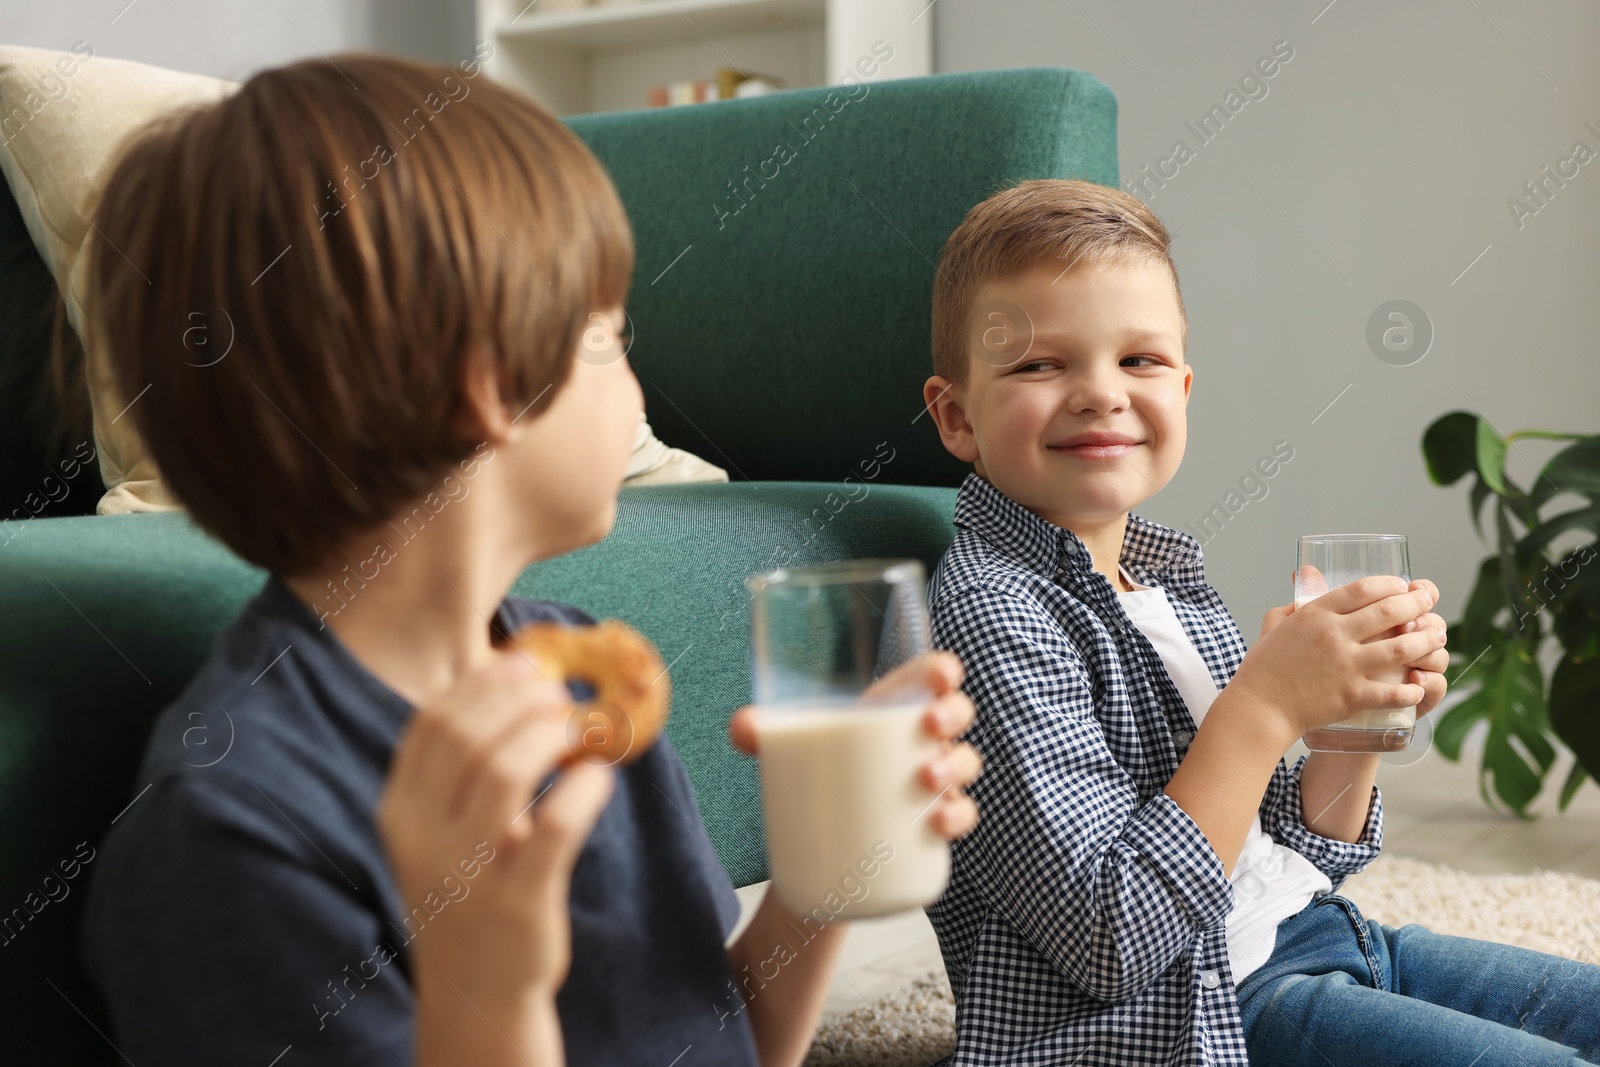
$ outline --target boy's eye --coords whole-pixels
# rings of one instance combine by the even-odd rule
[[[1027,372],[1035,369],[1051,367],[1049,361],[1032,361],[1016,367],[1016,372]],[[1133,356],[1123,357],[1123,364],[1128,360],[1148,360],[1150,365],[1161,365],[1160,357],[1142,354]]]

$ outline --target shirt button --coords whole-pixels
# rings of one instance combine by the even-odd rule
[[[1186,730],[1179,730],[1174,732],[1173,737],[1176,747],[1181,748],[1187,747],[1193,739],[1193,734]]]
[[[1216,989],[1220,984],[1220,977],[1217,971],[1208,969],[1202,972],[1201,981],[1202,985],[1207,989]]]

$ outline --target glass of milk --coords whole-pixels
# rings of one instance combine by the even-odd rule
[[[1317,534],[1298,537],[1294,600],[1296,609],[1329,590],[1370,575],[1396,575],[1410,582],[1407,537],[1397,534]],[[1415,726],[1415,706],[1362,711],[1355,716],[1306,733],[1302,739],[1309,750],[1337,752],[1377,752],[1403,750],[1412,742]],[[1403,683],[1409,668],[1397,665],[1375,676],[1375,680]]]
[[[949,844],[928,822],[936,795],[918,780],[918,770],[942,748],[921,723],[931,693],[915,660],[930,650],[924,566],[915,559],[865,559],[758,574],[745,581],[753,599],[753,676],[757,739],[773,893],[808,925],[892,914],[930,904],[944,891],[950,872]]]

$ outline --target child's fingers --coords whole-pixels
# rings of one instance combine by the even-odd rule
[[[1405,623],[1426,613],[1436,602],[1430,582],[1424,587],[1381,597],[1347,614],[1355,625],[1358,638],[1364,640],[1378,634],[1395,630]],[[1372,576],[1349,583],[1320,599],[1337,597],[1352,588],[1361,587],[1361,591],[1352,595],[1352,602],[1360,604],[1362,596],[1369,595],[1375,590],[1391,588],[1391,583],[1401,580],[1388,576]]]
[[[525,821],[539,784],[572,753],[567,720],[561,716],[534,713],[527,716],[517,728],[505,735],[485,758],[463,765],[463,780],[458,784],[460,801],[459,816],[465,834],[497,841],[509,835],[519,839],[526,837],[531,828]]]
[[[1435,628],[1446,628],[1447,624],[1442,616],[1432,612],[1428,612],[1398,627],[1390,636],[1396,636],[1400,633],[1409,633],[1420,629]]]
[[[964,677],[964,669],[957,654],[946,650],[936,650],[903,662],[875,681],[865,689],[862,695],[866,697],[885,697],[901,692],[930,692],[936,696],[959,687]]]
[[[580,762],[565,771],[523,818],[532,820],[531,834],[509,849],[514,878],[529,880],[536,886],[548,887],[558,882],[564,885],[582,848],[614,791],[616,771],[611,766]]]
[[[976,826],[979,815],[977,804],[968,796],[962,793],[954,793],[948,798],[937,804],[930,817],[932,826],[940,835],[949,839],[955,839],[966,835]]]
[[[388,777],[448,805],[453,802],[466,765],[478,758],[525,715],[536,710],[558,714],[571,704],[566,689],[541,680],[522,663],[510,657],[502,657],[480,670],[472,673],[435,705],[416,709],[397,746]]]
[[[1424,657],[1444,648],[1447,637],[1442,629],[1428,629],[1367,643],[1363,647],[1367,654],[1382,664],[1409,666]]]
[[[1438,587],[1430,579],[1416,579],[1412,581],[1411,586],[1414,589],[1422,588],[1427,590],[1431,597],[1433,602],[1437,603],[1440,597]]]
[[[1350,614],[1371,606],[1375,606],[1392,597],[1405,595],[1409,587],[1405,581],[1397,576],[1385,575],[1370,575],[1346,583],[1318,596],[1314,602],[1320,607],[1341,614]],[[1424,605],[1422,609],[1396,618],[1391,625],[1396,625],[1419,614],[1432,603]]]
[[[923,785],[930,790],[938,791],[948,786],[966,786],[977,779],[982,769],[982,757],[972,745],[963,743],[954,745],[921,767],[919,777]]]
[[[1442,647],[1405,665],[1423,672],[1433,672],[1442,673],[1447,669],[1449,662],[1449,651]]]
[[[975,719],[975,708],[970,696],[957,690],[938,697],[929,703],[923,719],[925,729],[933,736],[942,740],[952,740],[966,731]]]
[[[757,732],[755,726],[756,708],[747,705],[738,709],[731,718],[729,724],[730,741],[736,749],[748,755],[757,755]]]
[[[1422,684],[1415,682],[1391,683],[1366,681],[1354,683],[1357,699],[1355,707],[1363,710],[1412,707],[1421,705],[1427,697],[1427,690]]]
[[[1412,680],[1422,685],[1425,695],[1416,706],[1418,716],[1427,714],[1441,701],[1447,690],[1448,683],[1442,672],[1428,671],[1415,671]]]
[[[933,690],[936,694],[958,690],[962,683],[965,675],[964,666],[956,653],[948,650],[934,650],[922,658],[930,669],[930,680],[934,683]]]

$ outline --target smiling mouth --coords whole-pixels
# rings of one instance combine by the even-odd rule
[[[1142,445],[1141,443],[1096,444],[1067,447],[1059,446],[1046,446],[1050,451],[1082,459],[1113,459],[1123,457]]]

